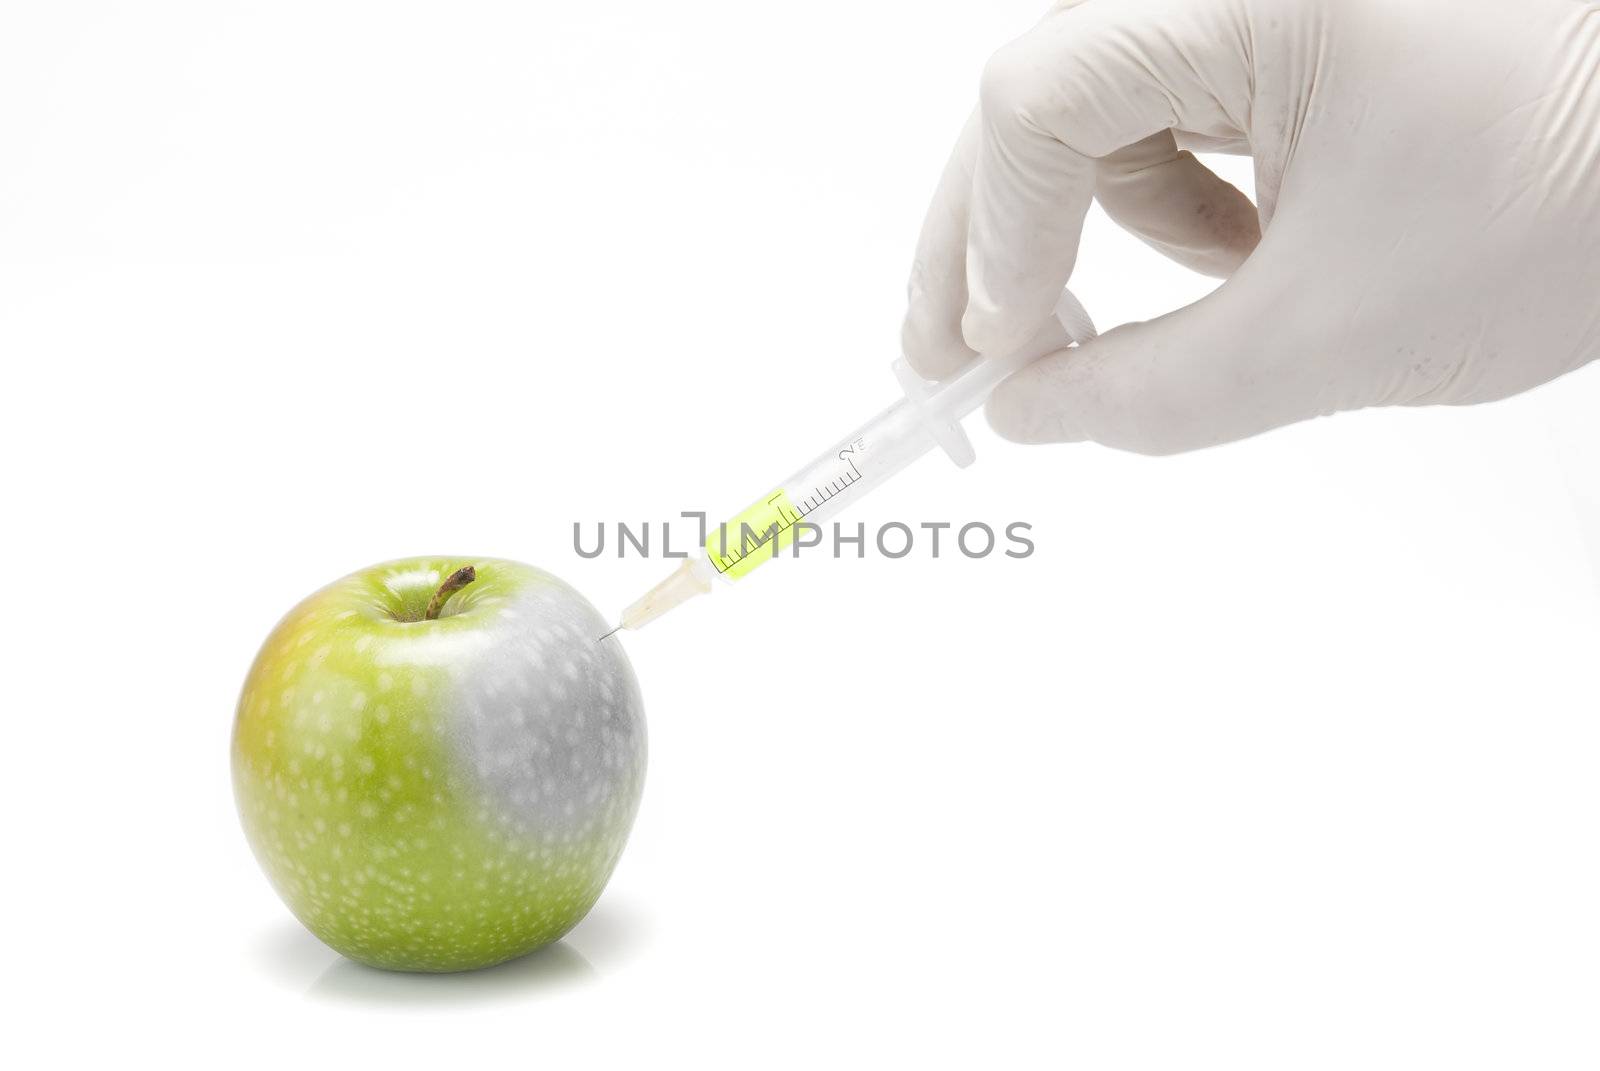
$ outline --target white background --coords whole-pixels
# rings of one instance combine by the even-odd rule
[[[889,400],[904,279],[921,212],[988,52],[1030,23],[1040,2],[751,4],[25,3],[0,7],[0,366],[4,373],[6,761],[7,1062],[26,1067],[76,1056],[249,1066],[1066,1066],[1090,1068],[1578,1068],[1599,1060],[1600,796],[1597,371],[1485,409],[1347,415],[1194,456],[1150,461],[1087,446],[1023,449],[975,428],[977,467],[926,459],[863,508],[859,520],[1032,522],[1039,553],[1029,559],[783,562],[628,639],[651,721],[651,778],[630,848],[596,911],[561,946],[490,973],[432,978],[384,975],[341,960],[298,927],[254,866],[232,810],[226,743],[239,681],[275,618],[313,588],[363,564],[412,553],[495,553],[550,567],[611,613],[657,579],[662,562],[578,559],[571,524],[735,510]],[[1074,287],[1103,326],[1154,315],[1208,289],[1095,216]],[[1218,164],[1247,184],[1247,161]]]

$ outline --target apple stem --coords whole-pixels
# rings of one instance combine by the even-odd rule
[[[457,570],[447,577],[429,601],[425,613],[425,620],[434,620],[438,618],[445,603],[454,594],[476,580],[475,566],[469,565]]]

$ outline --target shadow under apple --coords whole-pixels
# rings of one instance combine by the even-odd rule
[[[522,998],[583,985],[599,978],[591,963],[562,940],[509,962],[485,969],[445,974],[398,972],[373,968],[339,956],[305,991],[310,998],[333,1002],[354,1002],[391,1007],[439,1006],[455,1004],[480,1004],[499,999]]]
[[[471,1004],[518,996],[531,996],[586,984],[600,976],[591,960],[599,962],[608,973],[635,957],[649,941],[648,918],[621,902],[603,901],[563,940],[515,960],[482,970],[445,974],[395,972],[368,967],[339,955],[290,918],[266,930],[256,943],[255,958],[259,966],[288,989],[304,992],[310,999],[333,1002],[362,1002],[383,1006]]]

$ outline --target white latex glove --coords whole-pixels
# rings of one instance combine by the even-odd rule
[[[912,275],[903,346],[916,370],[941,377],[978,354],[1011,352],[1042,325],[1073,269],[1083,218],[1094,195],[1121,225],[1188,267],[1231,278],[1206,299],[1151,322],[1124,326],[1080,349],[1047,357],[1001,386],[989,401],[988,418],[1002,436],[1028,442],[1092,440],[1140,452],[1171,453],[1236,439],[1318,415],[1376,405],[1464,404],[1506,397],[1575,369],[1600,353],[1600,4],[1578,0],[1065,0],[1027,35],[999,50],[984,71],[979,108],[960,140],[925,223]],[[1179,146],[1246,151],[1254,156],[1259,209]]]

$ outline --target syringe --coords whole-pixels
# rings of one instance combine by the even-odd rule
[[[955,376],[934,383],[920,378],[901,357],[891,366],[905,396],[778,485],[776,489],[721,525],[709,528],[703,555],[687,557],[673,573],[624,610],[617,629],[637,630],[696,595],[709,592],[715,580],[730,582],[740,579],[788,546],[801,525],[819,525],[938,445],[960,468],[971,464],[976,455],[959,422],[980,406],[999,383],[1045,354],[1089,341],[1096,334],[1092,321],[1074,295],[1064,289],[1053,319],[1027,344],[1006,359],[977,359]]]

